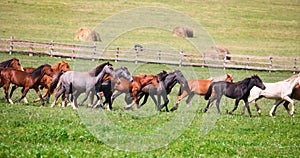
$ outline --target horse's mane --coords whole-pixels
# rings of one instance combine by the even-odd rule
[[[104,62],[106,63],[101,64],[95,68],[90,71],[89,72],[90,75],[92,76],[96,76],[103,70],[104,66],[108,65],[111,66],[113,65],[108,62]]]
[[[51,68],[51,66],[47,64],[43,64],[45,65],[42,65],[37,68],[30,73],[31,74],[33,78],[35,78],[42,75],[41,73],[42,69],[46,66],[50,66]]]
[[[13,58],[11,59],[0,63],[0,67],[7,68],[5,67],[9,67],[13,60],[15,60],[19,61],[19,59],[15,58]]]
[[[243,80],[238,82],[239,84],[243,84],[248,85],[252,77],[248,77],[250,78],[246,78]]]
[[[160,80],[164,80],[168,75],[167,76],[168,73],[164,70],[158,74],[157,75]]]
[[[300,76],[300,74],[296,74],[298,75],[294,75],[289,78],[284,80],[284,81],[288,82],[293,80]]]

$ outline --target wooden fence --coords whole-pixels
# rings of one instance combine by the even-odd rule
[[[182,66],[196,66],[205,67],[222,68],[227,69],[227,68],[252,70],[273,71],[289,71],[295,73],[299,72],[300,63],[298,61],[300,57],[290,57],[268,56],[253,56],[232,54],[228,54],[213,52],[206,52],[200,53],[196,51],[172,50],[163,50],[144,48],[140,49],[136,49],[132,47],[120,47],[114,46],[104,47],[96,43],[92,44],[74,44],[54,42],[55,41],[47,42],[37,42],[22,40],[17,40],[12,37],[9,39],[0,38],[0,52],[12,54],[16,52],[30,54],[28,55],[43,54],[51,56],[57,56],[71,58],[91,59],[112,60],[116,62],[121,61],[136,62],[134,63],[143,62],[147,62],[165,64],[170,64]],[[226,57],[230,57],[232,60],[225,60]]]

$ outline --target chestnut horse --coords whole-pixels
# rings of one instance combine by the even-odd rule
[[[172,111],[178,108],[178,104],[179,104],[181,100],[187,96],[188,96],[188,100],[187,98],[186,102],[188,108],[190,106],[190,102],[193,97],[195,94],[203,96],[206,94],[211,83],[218,81],[224,81],[231,82],[233,81],[233,77],[232,74],[228,74],[228,73],[223,76],[225,77],[221,76],[216,78],[217,79],[199,80],[188,80],[188,84],[190,89],[190,92],[189,92],[185,90],[181,90],[180,88],[178,95],[178,99],[177,97],[176,105],[170,110]]]
[[[118,84],[115,84],[114,89],[119,91],[117,93],[113,95],[112,100],[113,102],[114,100],[114,99],[123,93],[131,93],[133,97],[133,103],[131,104],[126,106],[125,109],[128,109],[132,107],[132,104],[136,105],[135,106],[135,110],[139,108],[138,101],[138,94],[142,89],[144,87],[150,84],[152,84],[155,86],[159,87],[158,76],[156,75],[147,75],[143,74],[143,75],[136,76],[132,76],[133,78],[133,82],[131,82],[125,79],[121,78],[120,79]]]
[[[48,101],[49,103],[50,93],[49,89],[52,81],[52,77],[47,75],[43,75],[45,76],[40,80],[40,84],[42,88],[46,88],[44,89],[43,98],[43,99]],[[68,63],[64,61],[61,61],[52,66],[53,72],[53,76],[60,72],[65,72],[70,71],[70,67]],[[27,67],[23,69],[25,70],[23,71],[30,73],[36,69],[37,68],[33,68]],[[11,97],[13,92],[17,87],[18,86],[13,86],[11,92],[10,97]],[[40,101],[39,97],[38,99],[35,99],[34,102],[36,102]],[[26,103],[28,101],[24,99]]]
[[[23,71],[17,70],[10,68],[5,68],[1,70],[0,76],[3,81],[3,83],[5,86],[5,96],[8,102],[13,103],[9,95],[8,96],[8,91],[11,83],[21,87],[23,87],[22,92],[22,97],[17,100],[17,102],[24,98],[29,90],[30,89],[34,89],[39,96],[43,106],[44,104],[44,100],[43,100],[39,90],[39,83],[45,74],[46,75],[52,76],[53,75],[53,71],[50,65],[46,64],[42,65],[35,70],[32,73],[28,73]]]

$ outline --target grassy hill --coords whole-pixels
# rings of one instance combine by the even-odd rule
[[[204,27],[204,28],[211,36],[217,45],[222,45],[228,47],[231,52],[238,54],[263,55],[280,55],[297,56],[300,49],[300,41],[299,37],[300,19],[299,14],[300,10],[299,1],[297,0],[286,1],[282,0],[270,1],[248,1],[228,0],[216,1],[212,0],[204,1],[191,0],[181,1],[177,0],[169,1],[156,1],[150,0],[141,2],[131,1],[50,1],[43,0],[38,1],[0,1],[0,18],[1,24],[0,28],[1,38],[8,38],[13,35],[16,39],[26,39],[42,41],[48,41],[52,40],[57,41],[74,42],[75,31],[80,27],[94,28],[105,19],[122,11],[138,7],[160,7],[173,9],[189,16]],[[125,34],[124,41],[115,45],[121,45],[126,41],[132,41],[135,39],[145,41],[149,39],[157,39],[157,34],[165,34],[165,32],[154,31],[150,29],[145,29],[146,31],[134,30]],[[175,38],[171,36],[160,36],[159,39],[164,39],[167,41]]]

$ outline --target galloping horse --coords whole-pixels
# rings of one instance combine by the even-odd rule
[[[13,104],[12,100],[8,94],[9,87],[11,83],[12,83],[20,87],[23,87],[22,92],[22,97],[17,100],[17,102],[24,98],[29,90],[30,89],[34,89],[39,96],[43,106],[44,104],[44,100],[43,100],[38,87],[39,87],[39,82],[45,74],[46,75],[52,76],[53,72],[53,71],[50,65],[46,64],[42,65],[35,70],[31,73],[28,73],[23,71],[17,70],[10,68],[6,68],[2,69],[1,73],[1,78],[3,79],[3,83],[5,86],[5,94],[7,101]]]
[[[112,73],[112,65],[108,62],[100,65],[88,72],[84,72],[68,71],[65,73],[59,73],[59,75],[54,79],[52,84],[51,85],[50,89],[54,89],[52,88],[57,86],[57,83],[60,88],[55,96],[55,99],[51,106],[52,107],[54,106],[58,98],[64,93],[65,96],[67,96],[68,101],[71,102],[73,109],[76,109],[84,103],[87,99],[90,92],[94,93],[95,95],[95,87],[96,83],[102,80],[103,76],[107,73]],[[78,104],[77,103],[77,99],[80,94],[85,92],[85,96],[83,100]],[[72,96],[71,99],[69,98],[69,94],[73,95]],[[58,78],[60,78],[59,82],[58,83]]]
[[[102,81],[97,83],[95,86],[96,95],[98,100],[100,101],[101,97],[99,92],[103,92],[105,98],[105,102],[101,106],[102,108],[104,104],[108,103],[108,109],[110,110],[114,109],[112,107],[112,103],[111,98],[114,91],[114,85],[119,83],[120,78],[122,78],[130,82],[134,81],[130,73],[127,68],[128,67],[121,67],[116,69],[112,71],[113,76],[110,76],[107,74],[106,73],[102,80]],[[93,95],[91,95],[90,98],[90,104],[93,104]],[[96,106],[100,104],[98,103],[93,107],[95,108]]]
[[[117,93],[113,95],[112,100],[113,101],[114,101],[116,97],[117,97],[123,93],[131,93],[133,97],[133,102],[132,104],[125,107],[125,109],[128,109],[132,107],[132,105],[133,104],[135,105],[135,109],[137,109],[139,108],[138,101],[138,94],[141,90],[141,89],[147,85],[152,84],[156,86],[159,86],[158,77],[157,75],[148,75],[142,74],[144,75],[136,76],[132,76],[133,78],[133,82],[130,82],[125,79],[121,78],[120,79],[118,84],[115,84],[114,89],[119,91]]]
[[[13,58],[11,59],[0,63],[0,68],[8,68],[6,67],[14,68],[14,69],[23,71],[24,70],[19,61],[19,59],[15,58]]]
[[[250,90],[255,86],[260,87],[258,88],[264,89],[266,88],[261,79],[256,75],[255,75],[251,77],[238,82],[232,83],[234,82],[229,82],[223,81],[215,82],[210,85],[208,90],[205,96],[206,101],[207,100],[209,99],[208,103],[206,107],[207,108],[202,109],[202,112],[206,112],[213,102],[215,100],[217,100],[216,104],[218,112],[219,113],[221,113],[219,106],[220,101],[222,96],[224,95],[230,98],[235,99],[236,99],[234,109],[228,113],[231,114],[237,109],[240,100],[243,100],[248,111],[250,117],[253,117],[252,116],[248,103],[248,97],[250,93]],[[211,94],[214,93],[212,97]]]
[[[294,102],[290,97],[292,93],[296,86],[300,84],[300,76],[299,74],[291,77],[285,80],[273,83],[265,83],[266,89],[263,90],[256,87],[255,87],[250,91],[250,95],[249,102],[253,102],[255,105],[259,114],[261,113],[260,107],[256,103],[260,98],[264,97],[270,99],[274,99],[276,100],[271,110],[270,111],[270,116],[274,116],[275,114],[276,109],[281,102],[286,101],[285,106],[286,109],[288,113],[292,116],[294,115],[295,106]],[[287,106],[289,102],[290,103],[292,104],[292,110],[290,111]]]
[[[223,81],[232,82],[233,80],[232,74],[228,74],[228,73],[223,76],[218,77],[214,79],[202,80],[187,80],[190,91],[188,91],[180,89],[178,94],[178,98],[177,99],[175,107],[174,105],[174,109],[172,108],[171,110],[172,112],[172,109],[175,110],[178,108],[178,104],[179,104],[181,100],[187,96],[189,97],[187,98],[186,103],[188,108],[190,106],[190,102],[193,97],[196,93],[198,95],[202,95],[202,96],[206,94],[211,83],[219,81]]]
[[[181,85],[180,86],[181,90],[185,90],[185,91],[189,92],[190,90],[188,86],[188,83],[184,76],[180,70],[175,70],[174,72],[168,73],[165,71],[162,72],[158,74],[159,82],[159,83],[163,85],[158,88],[153,88],[156,86],[150,85],[145,86],[142,90],[143,93],[138,95],[143,95],[144,92],[145,96],[143,103],[142,102],[141,106],[145,104],[149,95],[150,95],[156,105],[158,110],[160,110],[164,107],[165,107],[167,112],[169,112],[167,105],[168,105],[169,101],[168,97],[167,96],[171,91],[172,89],[177,83]],[[164,101],[164,104],[160,105],[160,97],[162,97]],[[154,95],[157,95],[158,97],[158,103],[157,103],[155,98]],[[173,111],[177,109],[177,107],[174,107],[170,110]]]
[[[51,85],[52,79],[53,78],[52,76],[44,75],[44,77],[40,80],[40,84],[42,88],[46,88],[44,89],[43,98],[45,101],[46,99],[48,103],[49,102],[50,94],[49,89]],[[65,72],[70,71],[70,67],[68,63],[64,61],[61,61],[52,66],[53,72],[53,76],[60,72]],[[27,67],[23,69],[25,70],[23,71],[30,73],[36,69],[37,68],[33,68]],[[18,88],[17,87],[16,84],[14,87],[13,85],[10,96],[12,96],[13,91]],[[35,99],[34,102],[36,102],[40,101],[39,97],[38,99]],[[25,102],[27,102],[26,100]]]

